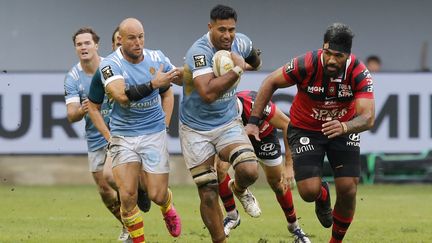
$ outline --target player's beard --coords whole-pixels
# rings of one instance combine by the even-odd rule
[[[132,51],[130,52],[126,50],[123,50],[124,54],[126,55],[131,59],[136,60],[140,60],[142,58],[143,54],[142,49],[141,50],[139,53],[132,52]]]
[[[329,77],[331,78],[335,78],[339,77],[339,76],[342,72],[343,67],[339,67],[335,65],[324,65],[324,74]],[[328,67],[333,67],[335,68],[334,72],[333,70],[328,70]]]

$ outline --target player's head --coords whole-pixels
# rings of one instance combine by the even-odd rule
[[[336,77],[340,75],[343,71],[345,67],[346,62],[349,57],[351,52],[352,42],[354,35],[352,31],[349,26],[341,23],[334,23],[328,27],[324,35],[323,51],[323,55],[324,73],[328,76],[332,77]]]
[[[374,55],[370,55],[372,56],[367,57],[366,61],[366,65],[369,71],[372,72],[379,72],[381,69],[381,60],[378,56]]]
[[[144,28],[141,22],[134,18],[127,18],[120,23],[119,28],[119,40],[121,45],[121,49],[125,58],[130,59],[133,61],[139,61],[143,58],[144,38]]]
[[[84,28],[80,28],[77,32],[75,32],[72,38],[78,58],[82,61],[91,60],[95,55],[97,56],[98,45],[99,41],[99,37],[93,29],[89,27],[82,27]]]
[[[119,40],[119,27],[117,27],[114,31],[112,35],[112,49],[113,51],[117,49],[117,48],[122,45],[121,44]]]
[[[219,50],[230,50],[235,37],[236,29],[237,15],[236,11],[232,8],[227,6],[221,5],[217,5],[211,10],[210,15],[210,21],[208,25],[211,41],[215,48]]]

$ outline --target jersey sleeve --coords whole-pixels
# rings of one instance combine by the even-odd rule
[[[318,64],[318,51],[308,52],[301,56],[296,57],[291,60],[282,67],[282,73],[286,81],[291,85],[299,84],[309,76],[313,71]]]
[[[120,64],[120,60],[116,59],[116,57],[114,56],[110,58],[105,58],[101,63],[99,69],[99,71],[101,75],[101,80],[105,88],[110,82],[111,82],[118,79],[124,79],[121,69]]]
[[[251,39],[247,36],[241,33],[237,33],[236,36],[236,40],[237,49],[243,58],[247,58],[251,54],[253,46],[252,43]]]
[[[263,119],[268,122],[274,117],[276,111],[276,107],[274,103],[270,101],[266,106],[263,111]]]
[[[92,78],[92,80],[90,86],[89,95],[88,97],[90,101],[96,104],[102,104],[104,100],[105,94],[105,92],[103,84],[101,79],[101,75],[98,69],[95,74]]]
[[[192,73],[192,78],[213,72],[212,66],[212,62],[213,54],[211,51],[206,49],[207,48],[193,46],[188,52],[185,57],[185,61]]]
[[[164,66],[164,68],[163,72],[168,72],[175,68],[175,67],[171,62],[169,58],[162,53],[162,51],[158,50],[160,51],[157,51],[161,58],[161,61]]]
[[[373,80],[371,75],[369,71],[364,64],[360,62],[360,63],[355,69],[354,67],[353,74],[354,84],[355,86],[353,90],[354,90],[354,98],[362,98],[373,99],[374,97],[373,90],[374,92],[373,84]]]
[[[65,101],[66,105],[70,103],[79,103],[80,101],[80,92],[78,83],[79,83],[77,79],[75,78],[71,70],[66,76],[64,81]]]

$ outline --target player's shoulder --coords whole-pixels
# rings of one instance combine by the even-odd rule
[[[100,66],[103,67],[107,65],[111,65],[116,64],[119,66],[121,66],[121,61],[123,58],[122,54],[121,53],[120,48],[117,48],[117,49],[101,60]]]
[[[198,54],[203,54],[205,55],[214,54],[214,52],[211,44],[209,38],[208,33],[207,33],[194,42],[187,52],[186,57],[191,57]]]
[[[251,39],[245,34],[238,32],[235,34],[235,40],[240,41],[238,40],[242,40],[251,41]]]
[[[73,66],[67,73],[65,79],[65,81],[75,81],[79,80],[80,76],[80,75],[82,72],[82,68],[79,62]]]
[[[154,62],[160,62],[164,60],[165,60],[165,54],[160,50],[145,49],[144,48],[143,53],[145,57],[150,57],[150,59]]]

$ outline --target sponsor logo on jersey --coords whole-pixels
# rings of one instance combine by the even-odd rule
[[[322,109],[312,108],[313,113],[310,116],[317,120],[324,121],[328,121],[336,119],[334,118],[338,118],[342,117],[348,113],[348,109],[347,108],[337,109],[339,108],[331,109]]]
[[[111,70],[111,66],[108,65],[108,66],[103,67],[101,70],[101,72],[105,80],[106,80],[111,77],[114,76],[113,73],[112,68]]]
[[[291,72],[291,71],[295,69],[294,60],[293,58],[291,61],[286,64],[285,65],[285,73],[287,74]]]
[[[338,98],[339,97],[352,97],[353,95],[353,91],[352,93],[351,86],[349,85],[343,84],[339,84]]]
[[[203,67],[207,65],[206,62],[205,55],[195,55],[193,56],[194,62],[195,69],[196,68]]]
[[[324,91],[324,87],[314,86],[308,86],[307,89],[308,92],[311,93],[323,93]]]
[[[275,144],[273,143],[266,143],[260,146],[261,150],[265,151],[266,152],[273,150],[275,148]]]

